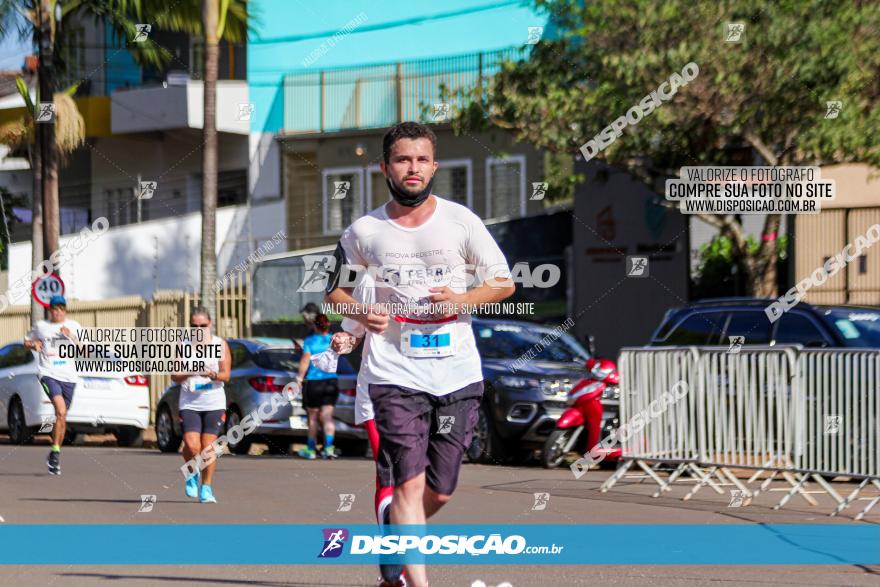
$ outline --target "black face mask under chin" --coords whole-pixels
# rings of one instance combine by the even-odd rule
[[[404,192],[398,189],[389,178],[386,178],[386,182],[394,200],[403,206],[412,207],[416,207],[423,203],[430,195],[434,181],[433,175],[424,190],[414,195]]]

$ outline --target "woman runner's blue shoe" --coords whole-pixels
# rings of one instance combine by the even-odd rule
[[[201,485],[200,499],[201,503],[216,503],[217,501],[214,496],[210,485]]]
[[[187,497],[194,498],[198,497],[199,483],[199,474],[194,474],[186,480],[185,487],[185,493]]]

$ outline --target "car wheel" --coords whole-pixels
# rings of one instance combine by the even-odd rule
[[[492,421],[490,408],[484,403],[478,413],[478,420],[474,430],[472,441],[467,452],[468,459],[472,462],[488,463],[503,463],[507,456],[503,448],[502,442],[495,429],[494,421]]]
[[[173,422],[170,408],[162,405],[157,416],[155,427],[158,448],[161,452],[170,453],[175,453],[179,450],[182,440],[182,436],[177,435],[174,430]]]
[[[16,396],[10,404],[7,421],[10,439],[13,444],[22,445],[29,444],[33,442],[34,429],[27,427],[23,406],[20,400]]]
[[[228,434],[227,436],[228,448],[231,453],[239,455],[247,455],[254,439],[249,436],[243,436],[237,443],[233,444]],[[240,411],[237,406],[232,406],[227,410],[226,431],[234,427],[241,425],[242,416]]]
[[[547,439],[544,446],[541,457],[541,462],[543,467],[549,469],[557,468],[561,464],[564,459],[566,454],[565,447],[570,443],[571,439],[577,428],[567,428],[565,429],[557,429],[552,432]]]
[[[125,426],[119,428],[114,433],[115,438],[116,436],[118,446],[123,447],[142,447],[144,439],[144,432],[143,430],[133,426]]]

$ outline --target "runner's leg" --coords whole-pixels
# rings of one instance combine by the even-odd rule
[[[328,447],[332,447],[335,435],[335,425],[333,419],[334,405],[324,405],[320,408],[319,417],[324,434],[324,450],[327,451]]]
[[[51,436],[53,447],[60,447],[64,440],[66,429],[66,423],[67,407],[64,399],[60,393],[52,396],[51,400],[55,411],[55,421]]]
[[[424,525],[426,521],[425,510],[423,502],[425,493],[425,473],[424,472],[394,487],[393,500],[390,507],[390,520],[392,524],[417,524]],[[405,570],[408,581],[412,581],[413,585],[418,586],[427,585],[426,565],[422,564],[405,564]]]
[[[479,407],[483,386],[481,382],[467,386],[438,402],[434,415],[435,423],[448,418],[452,424],[445,433],[434,432],[430,437],[428,452],[429,465],[426,471],[426,486],[424,494],[424,505],[426,517],[430,517],[449,501],[457,485],[463,455],[471,441],[474,427],[479,417]]]
[[[381,525],[383,522],[382,515],[382,511],[390,505],[394,490],[393,486],[382,486],[377,470],[376,481],[376,490],[374,496],[374,506],[377,520]],[[364,422],[363,424],[367,432],[372,454],[375,462],[378,460],[379,450],[379,435],[374,420],[371,419]]]
[[[212,483],[213,475],[216,468],[217,456],[212,454],[213,455],[206,459],[206,463],[211,462],[205,468],[202,474],[202,484],[210,486]],[[200,437],[201,446],[206,448],[212,445],[213,442],[219,437],[215,434],[203,433]]]
[[[200,440],[203,451],[211,447],[222,432],[226,418],[226,414],[225,410],[215,410],[201,413],[202,419],[202,428]],[[214,473],[219,456],[212,451],[209,451],[210,456],[205,460],[209,463],[204,470],[202,484],[203,486],[211,486]]]
[[[432,516],[444,505],[450,501],[452,495],[442,494],[436,492],[428,486],[425,486],[424,498],[423,500],[426,519]]]
[[[308,438],[307,445],[309,450],[314,451],[316,446],[316,442],[319,416],[319,409],[317,408],[307,407],[308,417]]]
[[[201,431],[184,431],[184,443],[182,453],[185,462],[188,462],[201,452],[202,449],[201,444]]]

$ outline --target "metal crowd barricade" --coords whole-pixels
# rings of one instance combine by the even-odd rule
[[[837,506],[831,515],[836,515],[858,500],[869,500],[868,505],[855,519],[862,519],[880,500],[880,493],[873,497],[859,497],[869,485],[880,492],[880,351],[873,349],[850,349],[842,350],[810,349],[801,352],[799,358],[799,385],[805,398],[805,427],[803,459],[799,465],[837,501]],[[844,476],[861,480],[860,485],[845,498],[829,487],[823,477]]]
[[[803,401],[796,388],[798,346],[738,346],[735,352],[725,347],[704,347],[700,349],[700,375],[703,391],[696,413],[700,435],[700,465],[708,467],[708,473],[727,480],[743,495],[746,505],[761,492],[768,490],[770,483],[779,475],[809,503],[815,503],[793,472],[801,449],[798,440],[803,423]],[[757,469],[756,473],[744,484],[731,469]],[[767,470],[772,472],[757,491],[746,487]],[[683,499],[691,499],[703,486],[698,484]]]
[[[621,430],[622,464],[602,486],[603,493],[615,485],[634,464],[660,487],[655,498],[681,480],[695,483],[683,499],[688,500],[706,486],[721,494],[721,486],[732,486],[741,492],[746,506],[755,496],[768,491],[786,491],[775,509],[783,507],[796,494],[812,505],[818,504],[811,494],[827,494],[838,503],[833,516],[860,499],[870,503],[856,518],[861,520],[880,500],[880,496],[861,496],[866,487],[880,491],[880,350],[803,350],[799,345],[743,346],[733,350],[723,347],[655,347],[622,349],[619,364],[621,379]],[[845,499],[827,481],[838,475],[863,480]],[[671,392],[680,381],[687,385],[687,393],[675,401],[662,401],[661,395]],[[733,470],[751,469],[756,472],[745,482]],[[665,481],[658,473],[660,466],[676,466]],[[788,487],[770,487],[775,478],[787,481]],[[808,480],[817,482],[819,491],[807,491]],[[748,488],[763,476],[758,487]]]
[[[698,368],[698,353],[694,347],[655,347],[648,351],[638,348],[624,348],[617,363],[622,380],[627,386],[621,386],[620,423],[629,423],[619,429],[617,438],[622,450],[622,464],[602,486],[601,491],[606,492],[625,476],[634,464],[646,474],[640,478],[649,478],[659,485],[658,495],[684,475],[701,482],[705,482],[721,493],[716,484],[708,479],[693,465],[698,459],[697,432],[694,419],[688,415],[696,406],[696,393],[692,383],[699,380],[695,373]],[[651,460],[659,465],[667,463],[678,465],[665,482],[650,464]]]

